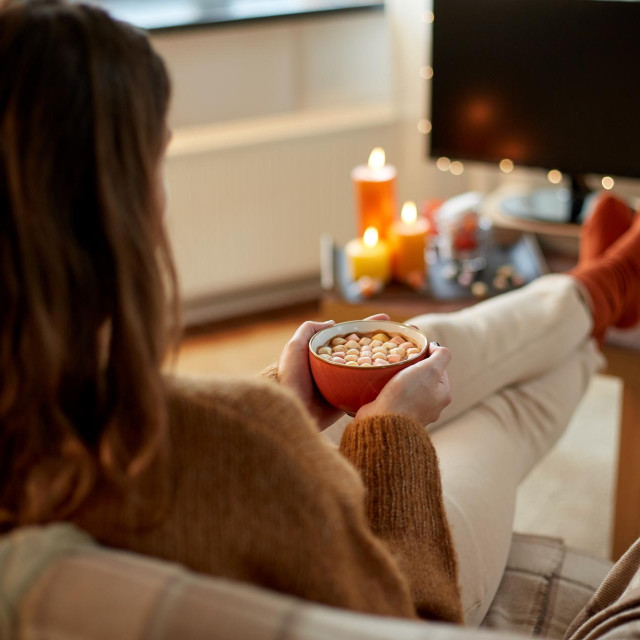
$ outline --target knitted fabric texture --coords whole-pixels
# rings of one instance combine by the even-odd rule
[[[181,563],[192,570],[249,583],[319,603],[360,612],[400,617],[462,622],[455,558],[442,504],[437,458],[425,430],[405,417],[386,416],[353,422],[346,432],[341,455],[322,441],[316,426],[297,398],[271,381],[218,381],[204,383],[169,381],[168,396],[170,419],[170,451],[165,462],[150,469],[135,496],[103,481],[73,520],[104,545]],[[170,500],[160,499],[168,483]]]
[[[366,500],[367,516],[375,534],[384,541],[398,561],[402,573],[408,578],[413,601],[420,616],[445,620],[462,620],[457,579],[456,557],[444,510],[440,476],[435,449],[424,427],[408,419],[389,415],[353,422],[345,432],[339,450],[360,472],[367,489]]]
[[[632,327],[640,321],[640,216],[636,215],[630,229],[617,240],[598,258],[580,264],[570,272],[587,290],[591,298],[594,323],[593,335],[600,340],[609,326],[624,328]]]
[[[621,200],[609,193],[603,193],[595,201],[589,216],[583,225],[580,234],[580,247],[579,260],[580,264],[585,264],[603,255],[607,249],[631,227],[633,216],[632,209]]]

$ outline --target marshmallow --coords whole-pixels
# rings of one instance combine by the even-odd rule
[[[422,351],[416,344],[401,334],[391,333],[390,336],[383,332],[377,333],[372,338],[368,336],[361,336],[355,332],[345,337],[336,337],[318,349],[317,354],[324,359],[336,364],[365,367],[376,366],[383,366],[387,364],[395,364],[417,356]]]

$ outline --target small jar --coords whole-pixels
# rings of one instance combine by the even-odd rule
[[[465,259],[478,254],[482,249],[483,242],[487,234],[488,226],[478,213],[483,198],[478,192],[470,192],[448,200],[441,206],[437,213],[438,237],[438,250],[441,259]]]

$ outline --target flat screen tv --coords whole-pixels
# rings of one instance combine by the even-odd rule
[[[523,214],[562,221],[577,221],[587,189],[584,178],[587,173],[640,178],[640,0],[433,0],[432,65],[434,72],[430,88],[431,156],[497,163],[508,158],[516,165],[560,170],[566,176],[571,187],[563,209],[552,211],[546,199],[540,211],[533,200]]]

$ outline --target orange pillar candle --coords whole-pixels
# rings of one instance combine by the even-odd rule
[[[386,283],[390,277],[390,252],[387,244],[379,239],[377,229],[372,227],[366,229],[362,239],[358,238],[350,241],[344,248],[352,278],[356,281],[365,276]]]
[[[393,272],[394,277],[401,282],[406,282],[418,288],[424,284],[426,273],[425,251],[426,247],[426,239],[429,232],[429,222],[423,218],[418,218],[416,205],[412,202],[406,202],[402,208],[401,219],[393,223],[390,234],[391,239]]]
[[[355,190],[355,194],[358,217],[358,234],[362,236],[367,228],[374,227],[378,230],[381,239],[386,239],[391,225],[396,216],[396,184],[397,172],[394,166],[385,164],[385,151],[378,147],[372,150],[367,165],[359,165],[352,170],[351,175]]]

